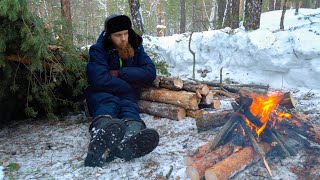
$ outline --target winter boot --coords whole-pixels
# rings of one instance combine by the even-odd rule
[[[110,149],[115,149],[123,139],[125,134],[125,129],[126,127],[122,120],[113,118],[111,116],[107,115],[100,115],[95,118],[90,126],[89,131],[90,131],[91,139],[88,150],[88,152],[87,156],[85,160],[85,166],[89,166],[93,167],[98,166],[103,166],[104,162],[105,162],[102,156],[106,153],[110,152],[112,150]]]
[[[126,126],[126,130],[125,135],[123,140],[117,148],[118,152],[115,153],[116,156],[123,159],[126,161],[132,160],[130,159],[141,157],[153,151],[157,146],[159,142],[159,135],[156,130],[152,129],[146,127],[145,123],[141,120],[138,120],[128,119],[123,122]]]

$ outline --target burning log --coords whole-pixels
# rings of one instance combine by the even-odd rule
[[[298,116],[294,116],[290,119],[285,119],[279,124],[282,125],[284,127],[294,131],[299,134],[314,142],[319,143],[320,143],[320,126],[313,123],[307,119],[299,118]]]
[[[282,151],[287,155],[285,156],[295,156],[296,154],[296,152],[292,149],[278,132],[273,129],[272,131],[272,135],[274,139],[279,143],[277,144],[281,147]]]
[[[209,153],[204,156],[200,158],[195,160],[191,165],[187,167],[186,172],[186,173],[191,180],[198,180],[205,176],[205,172],[206,170],[211,167],[218,162],[219,162],[223,159],[229,156],[233,153],[234,145],[230,143],[231,144],[226,144],[220,147],[214,151],[210,153]]]
[[[253,147],[253,148],[257,154],[258,155],[259,155],[267,169],[269,173],[270,177],[272,177],[272,174],[269,166],[266,160],[265,154],[263,150],[260,147],[256,139],[252,133],[250,129],[247,124],[246,125],[245,118],[239,113],[238,112],[239,116],[238,121],[244,130],[247,136],[248,136]]]
[[[165,89],[160,89],[151,88],[144,90],[141,94],[141,99],[152,101],[155,101],[174,105],[185,108],[187,110],[195,110],[199,109],[198,106],[200,100],[195,93],[184,91],[176,91]]]
[[[228,110],[226,111],[218,112],[205,114],[196,118],[196,124],[198,131],[199,132],[208,130],[212,128],[223,126],[230,118],[232,114],[233,111],[232,110]]]
[[[178,78],[172,77],[156,76],[158,77],[154,80],[153,85],[158,88],[159,88],[159,87],[168,89],[173,90],[180,90],[182,89],[184,85],[182,80]]]
[[[247,146],[239,151],[224,159],[205,172],[205,179],[208,180],[224,180],[228,179],[237,173],[241,171],[247,167],[249,165],[258,160],[259,160],[259,156],[251,146]],[[263,151],[264,153],[268,153],[272,148],[268,143],[260,143],[259,146]]]
[[[140,111],[141,112],[153,115],[170,119],[175,120],[180,120],[184,119],[186,115],[186,111],[184,108],[169,104],[154,102],[142,100],[141,99],[138,103],[138,104]]]

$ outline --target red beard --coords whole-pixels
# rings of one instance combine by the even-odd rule
[[[116,50],[120,58],[123,58],[121,59],[126,60],[133,57],[134,55],[134,50],[130,44],[128,42],[127,46],[120,48],[116,48]]]

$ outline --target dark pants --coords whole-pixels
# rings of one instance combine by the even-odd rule
[[[109,115],[113,117],[113,118],[126,119],[141,119],[139,113],[139,109],[136,101],[132,99],[127,98],[126,96],[120,97],[115,96],[109,93],[101,92],[97,92],[99,93],[93,93],[88,96],[87,99],[90,112],[93,118],[99,115]]]

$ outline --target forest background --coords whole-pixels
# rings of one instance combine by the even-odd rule
[[[86,84],[85,66],[88,59],[88,49],[84,48],[94,43],[103,29],[105,18],[113,13],[130,15],[136,31],[140,34],[146,36],[167,36],[184,33],[188,36],[194,32],[199,32],[227,27],[233,29],[244,27],[247,31],[259,29],[261,12],[283,9],[283,14],[279,22],[279,30],[283,30],[283,20],[286,9],[293,8],[297,11],[301,8],[320,8],[320,0],[193,0],[76,0],[63,0],[59,1],[49,0],[1,0],[0,7],[0,126],[11,121],[28,117],[32,118],[46,116],[50,119],[56,119],[60,116],[73,111],[81,110],[81,105]],[[165,60],[161,59],[161,55],[154,54],[152,49],[146,49],[153,58],[161,72],[165,72]]]

